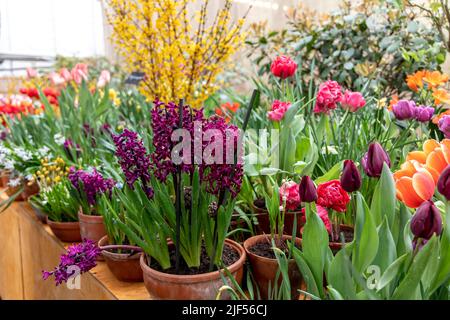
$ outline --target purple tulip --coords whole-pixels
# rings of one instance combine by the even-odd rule
[[[393,106],[393,112],[395,116],[398,120],[404,120],[411,119],[415,117],[415,112],[416,106],[414,101],[403,100],[399,100],[397,104]]]
[[[415,109],[415,117],[417,121],[422,122],[429,122],[433,116],[435,109],[431,107],[425,106],[420,106]]]
[[[302,202],[309,202],[307,203],[315,202],[317,199],[317,192],[316,187],[313,182],[309,176],[303,176],[301,181],[299,185],[299,192],[300,198]]]
[[[361,186],[362,181],[360,173],[355,164],[352,160],[345,160],[342,174],[340,180],[341,185],[344,190],[350,193],[359,190]]]
[[[443,171],[440,176],[437,183],[437,188],[440,193],[449,201],[450,201],[450,165],[448,165]]]
[[[439,128],[444,134],[446,138],[450,139],[450,115],[446,115],[439,120],[439,125],[438,123]]]
[[[374,142],[369,145],[368,152],[362,157],[361,163],[366,174],[370,177],[380,177],[382,172],[383,167],[383,163],[386,163],[390,168],[391,164],[390,159],[388,154],[378,142]]]
[[[433,234],[440,235],[442,231],[442,220],[441,215],[439,211],[431,200],[429,200],[424,202],[417,208],[416,212],[412,218],[410,226],[412,232],[415,238],[420,238],[428,240],[432,237]]]

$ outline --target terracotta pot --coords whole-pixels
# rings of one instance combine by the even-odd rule
[[[104,236],[99,240],[98,245],[102,252],[105,261],[109,269],[118,280],[126,282],[143,282],[143,273],[140,264],[140,258],[142,249],[136,246],[122,245],[109,245],[108,236]],[[135,252],[130,257],[130,254],[119,253],[115,253],[110,250],[117,249],[131,250]]]
[[[258,234],[270,234],[270,224],[269,215],[268,211],[264,208],[260,208],[254,205],[253,209],[256,215],[258,222],[258,226],[256,226],[256,230]],[[293,231],[295,216],[297,216],[297,228],[296,233],[298,236],[303,225],[302,222],[302,215],[301,211],[295,211],[291,212],[286,212],[285,217],[283,233],[287,235],[292,235]]]
[[[47,223],[57,238],[64,242],[81,242],[80,227],[79,222],[57,222],[51,221],[47,216]]]
[[[87,215],[83,214],[80,209],[80,211],[78,214],[80,226],[80,231],[82,239],[87,239],[91,240],[96,243],[103,237],[106,235],[106,231],[104,223],[103,216],[99,215]]]
[[[160,272],[149,267],[146,256],[142,253],[140,261],[144,276],[144,282],[145,286],[152,298],[156,299],[179,300],[215,300],[219,289],[224,283],[220,274],[223,270],[194,275],[177,275]],[[246,256],[245,250],[237,243],[229,239],[225,239],[225,244],[232,247],[240,254],[240,259],[227,268],[232,275],[240,286],[242,281]]]
[[[333,253],[337,253],[343,246],[341,242],[330,242],[329,245]],[[345,231],[353,233],[354,231],[354,227],[352,226],[341,224],[340,227],[339,226],[341,233],[342,231],[346,232]]]
[[[249,259],[252,274],[259,289],[262,298],[267,300],[268,296],[269,282],[272,289],[276,278],[279,267],[277,261],[277,260],[256,255],[249,250],[258,243],[271,241],[271,237],[268,235],[258,235],[247,239],[244,243],[244,247]],[[291,288],[292,299],[298,297],[298,291],[301,287],[302,281],[301,273],[294,259],[290,259],[288,263],[288,271]],[[292,239],[292,236],[283,235],[282,240],[288,240]],[[302,240],[296,237],[296,243],[299,247]],[[282,279],[281,273],[277,282],[280,284]]]
[[[6,188],[8,186],[9,178],[9,172],[4,170],[0,171],[0,188]]]
[[[39,193],[39,188],[38,184],[35,182],[30,185],[26,183],[23,190],[14,200],[15,201],[27,201],[29,197],[30,197],[38,193]],[[6,192],[8,196],[12,196],[18,192],[22,186],[23,185],[18,185],[20,186],[12,187],[8,187],[8,188]]]
[[[40,221],[45,224],[47,223],[47,215],[42,212],[39,208],[32,204],[34,203],[30,202],[29,202],[35,214],[39,221]]]

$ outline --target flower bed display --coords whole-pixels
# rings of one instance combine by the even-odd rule
[[[215,78],[242,38],[240,22],[226,33],[221,33],[230,24],[228,0],[211,27],[205,27],[205,3],[200,13],[200,28],[192,45],[185,14],[188,1],[170,3],[166,9],[142,0],[129,7],[125,1],[110,1],[109,19],[115,30],[114,37],[129,56],[129,68],[142,63],[146,76],[139,88],[113,88],[112,76],[106,69],[93,79],[88,64],[80,63],[42,76],[29,71],[30,80],[22,90],[22,98],[11,97],[0,111],[3,120],[0,147],[0,166],[2,181],[8,195],[0,204],[5,213],[20,200],[30,202],[43,227],[62,241],[73,242],[52,266],[42,265],[42,279],[60,286],[81,274],[88,274],[100,264],[120,282],[145,286],[149,297],[156,299],[195,300],[202,299],[387,299],[448,299],[450,280],[450,125],[448,76],[441,72],[421,69],[407,76],[396,95],[386,97],[354,75],[345,81],[329,77],[318,83],[312,66],[311,74],[305,75],[300,68],[303,63],[283,54],[272,58],[269,77],[255,77],[253,94],[240,94],[216,85]],[[132,13],[135,20],[148,22],[146,29],[138,31],[127,15]],[[203,65],[199,56],[210,51],[211,65]],[[155,21],[149,21],[140,9],[154,10]],[[178,13],[183,20],[178,24],[171,24]],[[152,50],[139,46],[146,40]]]

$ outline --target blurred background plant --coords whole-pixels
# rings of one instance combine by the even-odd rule
[[[274,56],[281,53],[293,56],[305,74],[311,75],[319,83],[323,80],[334,79],[352,90],[360,90],[368,82],[371,93],[384,94],[391,94],[405,88],[404,80],[407,74],[424,68],[441,70],[439,66],[445,59],[445,48],[440,35],[419,21],[420,13],[406,12],[399,1],[365,0],[361,2],[343,1],[338,11],[327,14],[319,14],[313,10],[301,6],[289,12],[287,28],[279,31],[269,31],[264,23],[252,25],[251,34],[247,41],[249,52],[248,56],[254,61],[258,75],[265,75],[270,71],[270,63]]]

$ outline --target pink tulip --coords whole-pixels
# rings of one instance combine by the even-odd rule
[[[80,84],[83,80],[87,81],[88,79],[88,66],[85,64],[83,63],[79,63],[75,65],[71,72],[71,76],[75,83]]]
[[[110,72],[107,70],[102,70],[101,73],[97,83],[97,87],[99,88],[103,88],[104,87],[110,82],[111,78]]]
[[[360,92],[352,92],[348,90],[346,90],[343,98],[341,102],[341,105],[344,110],[347,110],[351,112],[355,112],[361,108],[365,106],[366,102],[364,98]]]
[[[328,80],[320,85],[318,93],[316,99],[316,103],[313,112],[316,113],[323,113],[328,114],[329,112],[337,107],[337,103],[342,101],[343,96],[341,91],[341,87],[337,81]]]
[[[300,206],[301,202],[299,191],[299,185],[293,181],[287,181],[282,184],[282,185],[279,190],[280,201],[280,205],[286,205],[286,210],[294,210],[298,208]]]
[[[291,104],[290,102],[282,102],[278,100],[275,100],[272,105],[272,110],[267,113],[268,118],[273,121],[281,121],[284,117],[286,111],[290,108]]]
[[[62,68],[61,70],[60,68],[59,74],[60,74],[62,78],[64,78],[65,81],[68,82],[72,80],[72,77],[70,71],[66,68]]]
[[[297,68],[297,64],[289,57],[282,55],[277,57],[276,58],[272,63],[270,68],[273,75],[282,79],[285,79],[294,75]]]
[[[51,72],[48,76],[49,79],[51,83],[55,86],[59,86],[64,84],[65,83],[65,79],[59,74],[55,72]]]
[[[38,76],[38,72],[34,68],[28,67],[26,68],[27,78],[30,79],[34,78]]]

